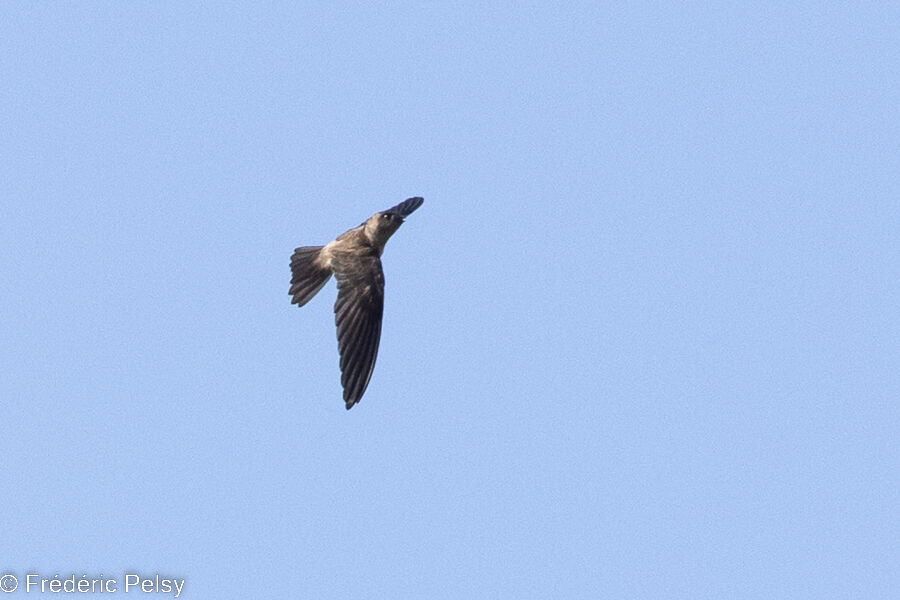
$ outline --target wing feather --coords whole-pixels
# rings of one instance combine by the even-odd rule
[[[334,306],[342,376],[343,396],[348,410],[360,400],[366,389],[374,369],[380,338],[383,309],[384,278],[380,260],[375,251],[362,250],[349,252],[335,252],[332,257],[332,268],[338,283],[338,297]]]

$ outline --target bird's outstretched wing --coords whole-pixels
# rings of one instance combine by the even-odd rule
[[[380,259],[374,253],[334,252],[331,264],[338,283],[338,296],[334,307],[340,356],[341,379],[344,399],[348,410],[360,400],[367,387],[373,371],[379,346],[383,312],[384,292],[384,277]]]

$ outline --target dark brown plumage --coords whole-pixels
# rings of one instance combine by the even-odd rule
[[[338,281],[338,295],[334,308],[342,376],[343,397],[348,410],[362,398],[373,372],[379,345],[384,304],[384,277],[380,258],[387,241],[403,223],[406,217],[423,204],[422,197],[413,197],[389,209],[375,214],[359,226],[349,230],[327,245],[296,248],[291,260],[292,280],[289,292],[293,303],[303,307],[325,284],[333,273]]]

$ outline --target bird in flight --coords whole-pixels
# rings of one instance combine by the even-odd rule
[[[296,247],[291,259],[292,278],[289,293],[292,297],[292,304],[303,306],[316,295],[334,273],[338,283],[338,295],[334,307],[342,376],[343,397],[347,411],[362,398],[374,369],[380,338],[383,312],[384,290],[384,277],[380,258],[386,243],[408,216],[422,205],[423,197],[412,197],[393,207],[375,214],[360,225],[347,231],[325,246]]]

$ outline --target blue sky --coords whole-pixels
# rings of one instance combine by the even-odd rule
[[[900,10],[891,5],[501,3],[305,4],[297,3],[196,4],[180,3],[5,3],[0,10],[0,390],[0,446],[6,491],[0,507],[0,570],[18,576],[160,574],[187,580],[182,598],[890,598],[900,586],[898,493],[900,243]],[[332,311],[334,283],[301,310],[289,304],[289,258],[294,246],[320,244],[412,194],[426,199],[385,249],[386,309],[377,367],[363,401],[348,413],[343,407]]]

